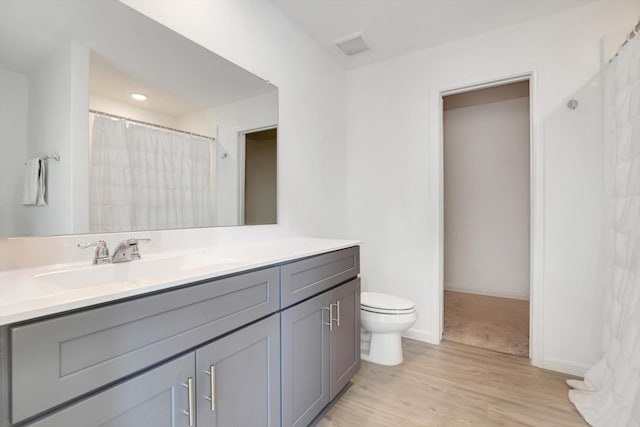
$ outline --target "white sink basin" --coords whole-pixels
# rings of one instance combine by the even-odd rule
[[[82,288],[117,283],[128,285],[146,284],[156,282],[162,282],[181,278],[188,274],[204,273],[230,267],[234,264],[239,264],[241,260],[221,257],[202,252],[196,252],[172,256],[151,258],[144,258],[136,261],[98,265],[91,265],[51,272],[36,274],[34,278],[59,287],[68,288]]]

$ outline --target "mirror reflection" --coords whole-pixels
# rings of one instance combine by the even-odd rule
[[[0,168],[3,184],[0,188],[0,237],[88,233],[276,223],[277,134],[278,88],[115,0],[74,1],[70,0],[0,0]]]

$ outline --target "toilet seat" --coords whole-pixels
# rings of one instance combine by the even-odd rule
[[[415,307],[414,309],[404,310],[393,310],[385,309],[373,308],[361,305],[361,310],[373,313],[383,314],[396,315],[406,314],[410,314],[415,312]]]
[[[396,315],[415,313],[415,305],[409,300],[395,296],[381,293],[367,292],[361,292],[361,308],[362,310],[374,313]]]

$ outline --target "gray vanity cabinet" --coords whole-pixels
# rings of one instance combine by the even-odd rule
[[[282,365],[282,427],[306,427],[315,417],[330,402],[329,377],[329,351],[330,339],[328,322],[330,321],[328,308],[330,301],[329,291],[283,311],[281,315]]]
[[[162,292],[0,327],[0,427],[253,427],[308,426],[348,383],[360,367],[359,339],[360,309],[359,251],[356,246],[225,277],[204,280]]]
[[[331,332],[330,349],[330,397],[332,401],[350,381],[360,368],[360,279],[355,279],[331,291],[331,303],[333,307],[335,321]]]
[[[191,353],[158,367],[98,394],[67,407],[56,413],[29,425],[29,427],[179,427],[190,427],[190,416],[188,380],[194,380],[195,366],[195,355]]]
[[[29,425],[29,427],[213,427],[229,426],[280,427],[280,361],[279,314],[274,314],[268,318],[246,327],[188,354],[100,393]]]
[[[359,343],[360,323],[359,319],[360,279],[357,278],[283,311],[281,316],[282,362],[282,427],[306,427],[322,410],[348,383],[360,367],[360,354]]]
[[[171,291],[10,327],[12,419],[16,423],[136,373],[254,321],[278,311],[280,270],[277,266],[225,278],[213,280]]]
[[[280,316],[277,314],[196,350],[197,404],[197,427],[205,427],[249,426],[256,427],[280,427]]]

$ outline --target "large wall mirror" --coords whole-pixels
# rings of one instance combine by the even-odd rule
[[[15,237],[276,223],[278,88],[115,0],[0,0],[0,213],[0,238]]]

